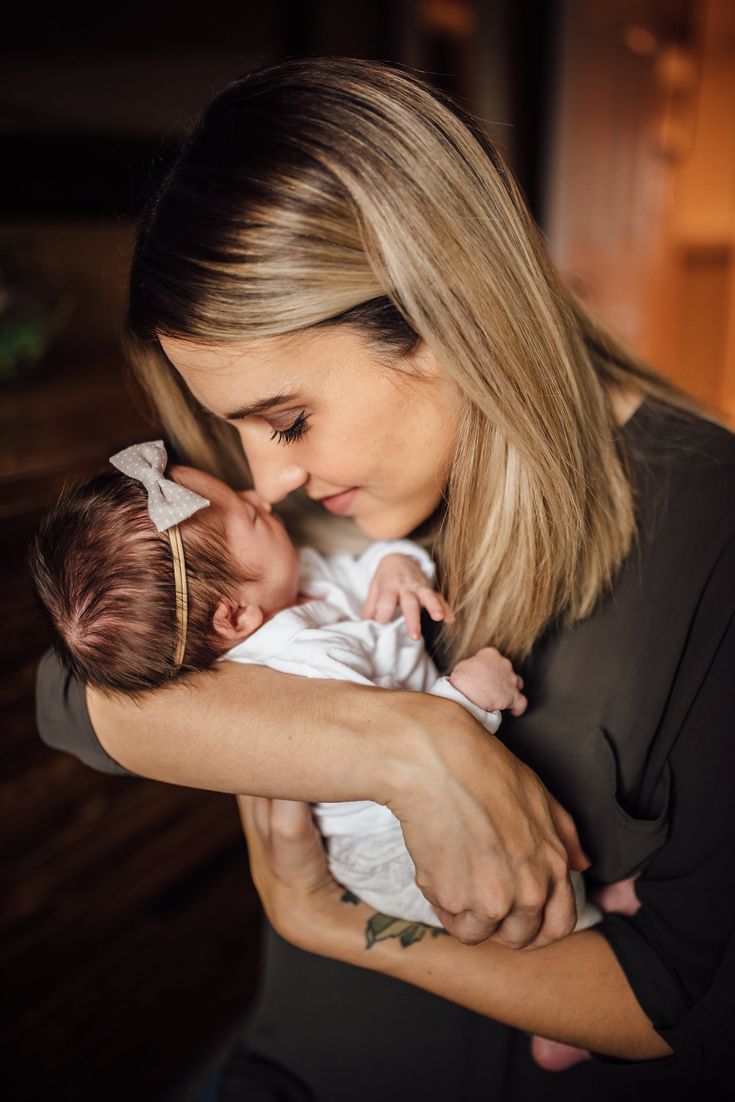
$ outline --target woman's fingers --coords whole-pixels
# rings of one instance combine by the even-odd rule
[[[503,943],[521,947],[535,943],[540,936],[565,936],[575,925],[575,908],[568,877],[569,866],[584,869],[588,863],[570,816],[550,795],[537,776],[498,740],[462,715],[455,718],[463,737],[446,738],[446,731],[431,729],[429,768],[420,785],[409,784],[392,799],[391,808],[401,821],[404,836],[415,865],[419,887],[432,904],[450,913],[445,919],[447,929],[461,940],[473,943],[493,935]]]
[[[576,906],[573,889],[568,875],[556,880],[552,885],[543,915],[543,921],[537,933],[535,940],[526,947],[532,949],[539,948],[552,943],[570,934],[573,930],[577,920]]]
[[[255,797],[247,795],[237,795],[236,798],[242,825],[248,842],[252,840],[255,845],[262,845],[264,839],[267,838],[269,818],[269,807],[270,801],[261,797]]]
[[[267,873],[276,877],[285,884],[308,881],[314,873],[320,876],[326,867],[326,860],[320,836],[312,817],[309,804],[297,801],[246,796],[237,797],[245,833],[253,854],[267,865]]]
[[[582,848],[576,827],[571,815],[548,793],[549,807],[552,820],[556,831],[566,850],[570,868],[576,871],[584,871],[589,868],[591,861]]]
[[[285,936],[299,937],[304,923],[308,923],[310,914],[324,896],[332,892],[336,886],[328,868],[321,837],[313,821],[309,805],[298,801],[238,796],[238,804],[247,841],[252,879],[271,923]]]
[[[490,938],[509,948],[516,949],[527,947],[531,945],[537,937],[544,923],[545,911],[542,903],[537,902],[533,905],[524,904],[514,907],[498,926]]]
[[[547,901],[533,904],[521,903],[514,905],[505,917],[497,919],[482,917],[471,911],[454,914],[439,907],[435,907],[439,918],[449,933],[466,944],[475,944],[488,938],[511,949],[538,948],[556,941],[572,932],[576,923],[576,910],[573,891],[567,875],[554,882]]]
[[[284,846],[288,845],[297,847],[310,838],[315,829],[309,805],[302,801],[282,799],[274,799],[267,801],[270,805],[269,827],[272,843]]]
[[[439,907],[435,907],[438,916],[447,931],[458,940],[469,945],[477,944],[492,936],[497,928],[498,922],[489,922],[487,918],[483,918],[468,910],[458,914],[454,914]]]

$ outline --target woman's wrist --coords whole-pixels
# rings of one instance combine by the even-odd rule
[[[450,732],[454,744],[484,733],[466,710],[453,701],[424,693],[394,690],[379,690],[377,697],[365,701],[371,706],[361,715],[356,715],[359,733],[364,740],[366,751],[363,764],[364,780],[369,798],[394,810],[402,806],[408,792],[413,798],[426,799],[427,805],[444,783],[447,775],[444,754],[445,735]]]

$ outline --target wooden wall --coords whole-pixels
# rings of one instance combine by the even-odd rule
[[[612,5],[603,0],[565,0],[558,99],[550,151],[545,221],[553,254],[562,271],[594,309],[642,355],[690,393],[735,422],[735,6],[728,0],[626,0]]]
[[[3,809],[0,957],[3,980],[3,1096],[17,1102],[53,1097],[60,1102],[181,1099],[219,1053],[251,1001],[257,978],[259,907],[247,873],[245,848],[233,798],[94,773],[72,758],[46,749],[36,736],[33,712],[33,683],[37,658],[49,642],[25,570],[25,551],[45,504],[68,479],[93,474],[120,446],[158,434],[135,410],[123,381],[123,362],[117,344],[132,231],[130,224],[69,223],[16,223],[11,234],[61,275],[68,299],[65,334],[34,377],[0,392],[0,583],[3,595],[3,628],[0,634],[0,803]]]

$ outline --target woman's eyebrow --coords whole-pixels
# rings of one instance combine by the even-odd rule
[[[280,393],[247,406],[240,407],[224,415],[224,420],[238,420],[259,414],[275,406],[285,404],[296,400],[298,396],[296,392],[290,393]]]

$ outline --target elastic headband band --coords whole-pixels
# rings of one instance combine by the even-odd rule
[[[185,653],[188,624],[188,589],[186,568],[183,544],[178,524],[167,530],[171,546],[175,585],[175,602],[177,633],[177,642],[174,657],[174,666],[177,671],[183,663]]]

